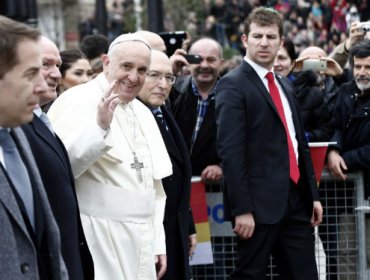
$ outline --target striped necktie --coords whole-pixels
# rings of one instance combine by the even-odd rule
[[[166,122],[164,119],[163,115],[160,109],[159,108],[154,111],[155,116],[161,123],[166,129],[167,131],[169,130]]]

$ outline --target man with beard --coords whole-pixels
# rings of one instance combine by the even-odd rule
[[[222,176],[222,170],[220,166],[220,160],[217,154],[216,141],[215,102],[215,95],[216,87],[223,61],[223,55],[222,48],[219,43],[212,39],[208,38],[202,38],[193,43],[189,50],[189,54],[194,55],[199,55],[202,60],[199,64],[190,64],[189,68],[192,76],[179,77],[175,83],[170,94],[171,106],[176,120],[181,130],[190,153],[192,166],[192,175],[201,177],[203,181],[219,181]]]
[[[370,41],[365,39],[350,49],[350,53],[349,60],[354,76],[353,80],[341,86],[338,96],[338,100],[337,105],[334,111],[335,125],[335,131],[331,141],[338,143],[329,147],[328,157],[328,166],[332,175],[345,181],[347,177],[346,172],[363,171],[364,177],[365,197],[370,196],[370,92]],[[341,219],[339,227],[343,226],[347,223],[346,230],[340,230],[338,245],[338,279],[348,274],[342,274],[341,269],[353,272],[353,279],[356,279],[356,256],[357,252],[347,248],[356,248],[355,228],[350,229],[351,225],[355,225],[351,201],[340,200],[341,195],[338,194],[338,200],[337,204],[343,206],[339,211],[341,211]],[[342,240],[353,240],[353,246],[349,246],[343,247],[346,242]]]
[[[123,34],[115,39],[111,44],[107,54],[102,56],[104,71],[91,81],[69,89],[54,102],[48,113],[54,128],[64,143],[70,157],[73,172],[75,177],[76,191],[80,206],[82,222],[88,244],[94,261],[95,279],[115,279],[128,280],[161,278],[166,269],[166,250],[163,223],[166,198],[161,179],[172,175],[172,166],[157,124],[151,111],[136,98],[144,83],[151,58],[151,49],[145,39],[135,34]]]

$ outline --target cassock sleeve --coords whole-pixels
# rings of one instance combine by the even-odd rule
[[[165,235],[163,223],[164,217],[165,206],[166,200],[166,196],[161,180],[154,180],[155,192],[155,213],[153,222],[155,231],[154,234],[154,254],[157,255],[166,255]]]
[[[74,177],[77,178],[83,173],[95,162],[105,154],[111,147],[105,140],[105,134],[101,127],[99,127],[96,120],[97,116],[97,109],[101,94],[100,92],[91,92],[92,88],[86,85],[85,87],[75,87],[62,94],[52,105],[48,112],[48,116],[57,135],[61,138],[68,152],[72,167]],[[92,95],[86,98],[84,92],[87,92]]]

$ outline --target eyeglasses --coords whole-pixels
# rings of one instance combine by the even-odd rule
[[[164,77],[166,82],[170,84],[174,84],[176,80],[176,76],[175,76],[171,74],[165,74],[160,72],[154,71],[150,71],[146,73],[146,76],[150,79],[155,81],[159,80]]]

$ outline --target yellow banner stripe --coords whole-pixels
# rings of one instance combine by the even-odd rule
[[[197,234],[197,242],[205,242],[210,241],[210,229],[209,222],[205,222],[203,223],[198,223],[195,225]]]

